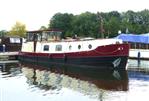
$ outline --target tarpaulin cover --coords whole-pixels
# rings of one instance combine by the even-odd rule
[[[116,37],[118,39],[120,39],[124,41],[125,42],[130,42],[141,43],[145,43],[149,44],[149,33],[145,34],[136,35],[132,34],[121,34]]]

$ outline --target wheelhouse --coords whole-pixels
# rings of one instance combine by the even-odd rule
[[[58,30],[40,30],[38,31],[29,31],[25,34],[27,34],[27,41],[41,41],[39,42],[44,41],[48,41],[46,42],[53,41],[57,41],[61,40],[62,31]]]

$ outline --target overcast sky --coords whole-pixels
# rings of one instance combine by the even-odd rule
[[[28,31],[29,30],[35,30],[39,29],[42,25],[47,26],[51,17],[56,13],[59,12],[64,13],[68,13],[79,14],[88,11],[95,13],[100,12],[107,12],[115,10],[119,12],[124,12],[128,10],[139,11],[146,9],[149,9],[149,0],[0,0],[0,30],[10,30],[13,25],[14,25],[16,21],[18,21],[26,25]]]

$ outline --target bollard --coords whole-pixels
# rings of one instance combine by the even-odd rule
[[[141,57],[141,53],[139,51],[138,53],[137,59],[138,63],[138,67],[140,67],[141,62],[140,57]]]
[[[3,43],[3,52],[5,52],[5,45]]]

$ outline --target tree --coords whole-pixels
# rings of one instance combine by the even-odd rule
[[[73,33],[74,33],[80,36],[86,36],[97,37],[97,36],[99,32],[99,23],[97,17],[97,15],[89,12],[86,12],[79,15],[76,15],[73,21]]]
[[[149,31],[149,10],[145,10],[139,12],[135,12],[130,10],[126,12],[120,13],[116,11],[113,11],[105,13],[101,12],[96,14],[90,12],[86,12],[78,15],[74,15],[66,13],[62,14],[63,13],[56,13],[52,18],[50,21],[49,27],[53,29],[59,29],[63,31],[64,32],[64,36],[71,36],[75,34],[79,35],[77,36],[82,36],[99,37],[103,37],[101,36],[108,37],[113,37],[118,35],[118,31],[121,30],[122,33],[126,33],[126,32],[130,33],[139,34],[144,33],[148,33]]]
[[[72,25],[73,15],[72,14],[64,13],[65,14],[60,13],[56,13],[51,19],[49,24],[49,28],[52,29],[58,29],[63,31],[63,36],[68,36],[65,34],[73,33],[71,32],[72,30]]]
[[[46,30],[47,28],[45,26],[41,26],[39,30]]]
[[[6,35],[7,35],[8,32],[5,30],[1,30],[0,33],[0,37],[2,37]]]
[[[19,23],[21,22],[16,22],[16,23],[11,29],[9,32],[9,35],[16,36],[25,37],[26,28],[25,24]]]
[[[138,12],[138,16],[139,14],[141,18],[141,21],[140,21],[142,25],[142,29],[141,27],[142,30],[140,30],[144,33],[145,33],[149,32],[149,10],[146,9],[140,12]]]

